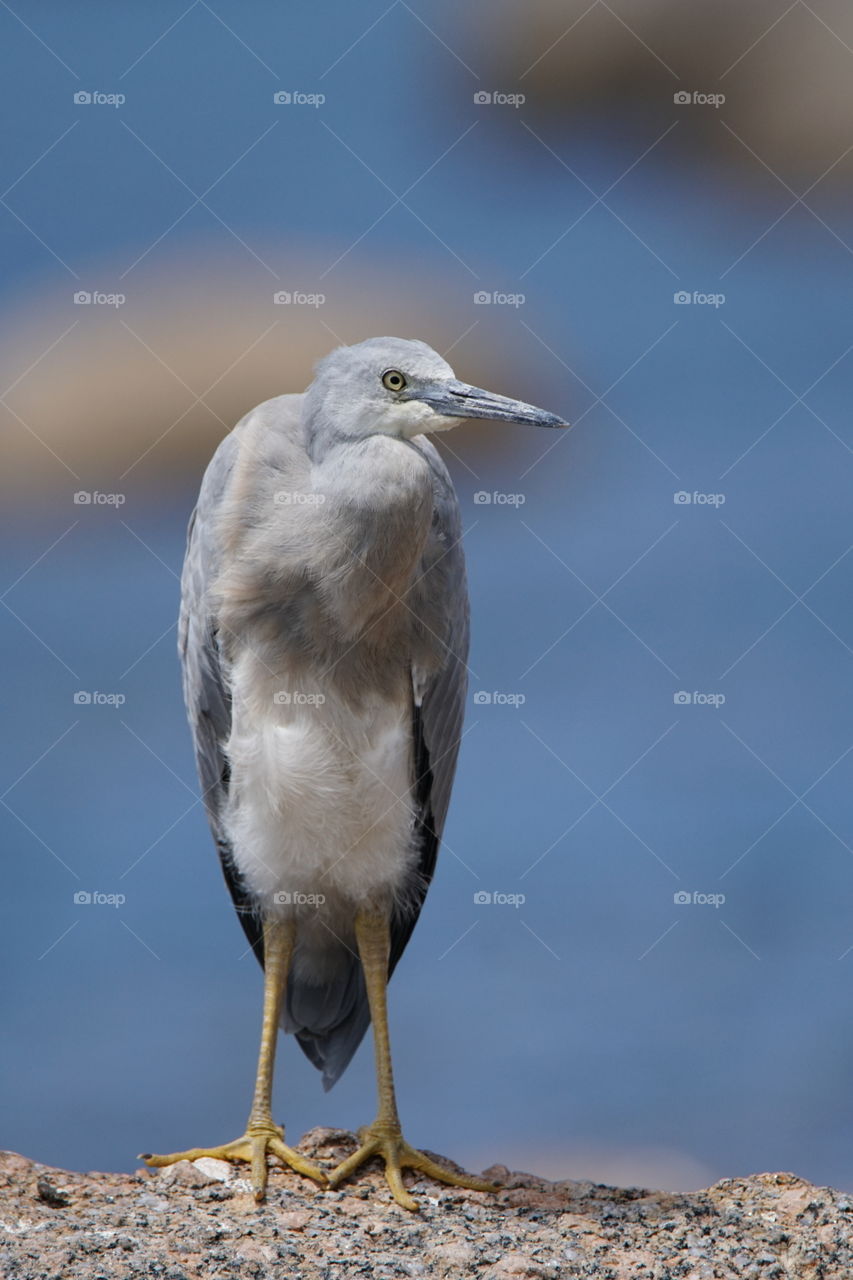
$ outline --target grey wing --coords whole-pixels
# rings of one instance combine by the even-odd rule
[[[263,927],[237,868],[225,833],[224,814],[230,779],[225,747],[231,728],[231,697],[220,656],[218,635],[209,602],[209,590],[218,568],[218,549],[214,533],[214,518],[230,478],[239,444],[235,431],[221,443],[206,471],[197,504],[189,523],[187,549],[183,569],[178,644],[182,666],[184,697],[193,738],[197,768],[208,819],[220,859],[223,873],[242,927],[259,961],[263,964]]]
[[[405,900],[392,916],[389,978],[406,946],[417,921],[434,872],[449,801],[461,737],[467,682],[467,661],[469,641],[469,610],[460,514],[449,472],[432,444],[420,436],[416,443],[432,466],[434,491],[432,536],[420,571],[425,601],[430,601],[447,625],[443,665],[428,677],[413,669],[412,724],[418,865]],[[296,1015],[296,992],[291,984],[285,1028],[296,1031],[297,1040],[313,1064],[322,1071],[324,1087],[329,1090],[345,1070],[369,1026],[370,1015],[361,967],[349,952],[342,952],[337,979],[323,991],[299,991],[300,1014]]]
[[[444,664],[426,680],[414,671],[413,735],[420,858],[417,881],[408,902],[397,913],[392,922],[390,973],[395,967],[413,931],[433,875],[449,803],[462,732],[467,687],[469,636],[469,608],[460,512],[449,473],[434,446],[423,438],[418,444],[432,466],[434,491],[433,534],[422,573],[428,596],[441,602],[441,613],[446,622]]]

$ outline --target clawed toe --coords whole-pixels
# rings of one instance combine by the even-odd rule
[[[467,1174],[459,1174],[440,1165],[406,1142],[399,1131],[381,1129],[369,1126],[359,1131],[361,1146],[329,1175],[328,1186],[335,1189],[356,1170],[374,1156],[380,1156],[385,1162],[386,1179],[396,1203],[411,1211],[417,1211],[420,1205],[404,1186],[401,1172],[408,1168],[450,1185],[483,1192],[494,1192],[499,1189],[492,1184]]]
[[[182,1160],[192,1161],[205,1157],[250,1164],[251,1178],[256,1201],[261,1202],[265,1197],[268,1174],[267,1155],[273,1156],[285,1166],[323,1186],[327,1186],[327,1178],[325,1173],[284,1142],[282,1127],[272,1125],[250,1129],[241,1138],[226,1144],[210,1148],[196,1148],[164,1155],[146,1154],[139,1157],[150,1167],[163,1168]]]

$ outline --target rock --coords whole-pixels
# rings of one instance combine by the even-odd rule
[[[196,1164],[187,1160],[181,1160],[162,1169],[159,1173],[159,1182],[161,1186],[176,1184],[187,1187],[199,1187],[207,1185],[211,1180]]]
[[[409,1185],[422,1184],[420,1213],[411,1215],[394,1203],[379,1167],[372,1165],[335,1193],[324,1193],[289,1171],[271,1167],[267,1204],[256,1205],[243,1169],[209,1158],[134,1174],[68,1173],[48,1169],[11,1153],[0,1153],[0,1275],[11,1280],[141,1280],[156,1277],[166,1280],[260,1280],[281,1274],[291,1280],[322,1280],[329,1276],[422,1277],[426,1280],[557,1280],[598,1275],[613,1280],[783,1280],[848,1280],[853,1273],[853,1240],[850,1198],[785,1173],[724,1180],[708,1190],[685,1194],[601,1186],[586,1182],[554,1182],[496,1167],[488,1173],[506,1184],[496,1195],[440,1187],[424,1178],[406,1175]],[[313,1130],[299,1145],[304,1154],[327,1162],[355,1149],[354,1135],[338,1130]]]
[[[476,1260],[476,1252],[468,1243],[450,1243],[437,1245],[432,1251],[430,1257],[438,1266],[440,1274],[459,1274],[472,1265]]]
[[[228,1161],[209,1157],[202,1157],[192,1162],[195,1169],[201,1172],[207,1182],[230,1182],[235,1175],[235,1166]]]
[[[57,1187],[53,1180],[45,1175],[40,1175],[37,1180],[37,1193],[40,1200],[49,1205],[56,1208],[66,1207],[70,1202],[68,1195]]]
[[[299,1231],[303,1230],[311,1220],[312,1214],[307,1210],[286,1210],[277,1215],[277,1225],[285,1230]]]
[[[547,1276],[548,1271],[521,1252],[506,1253],[486,1274],[489,1280],[510,1280],[514,1277],[524,1280],[537,1280],[541,1277]]]

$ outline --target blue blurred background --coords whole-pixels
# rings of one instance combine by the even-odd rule
[[[460,376],[563,412],[576,426],[559,439],[506,426],[473,424],[441,440],[464,510],[474,623],[467,729],[438,877],[391,990],[400,1101],[409,1139],[479,1169],[495,1160],[549,1174],[688,1188],[725,1176],[776,1168],[853,1189],[850,1100],[853,1077],[853,645],[851,193],[853,14],[839,3],[560,3],[287,4],[169,3],[2,6],[0,104],[7,118],[0,212],[5,293],[0,314],[3,403],[2,767],[3,1145],[60,1167],[132,1169],[136,1152],[226,1141],[243,1129],[255,1062],[262,980],[228,902],[200,804],[180,694],[174,629],[185,526],[205,463],[227,429],[256,402],[307,385],[313,361],[336,344],[385,333],[422,338],[447,354]],[[315,1123],[356,1127],[374,1114],[370,1044],[329,1096],[290,1040],[281,1047],[275,1110],[293,1138]],[[78,894],[123,895],[120,905],[74,902]]]

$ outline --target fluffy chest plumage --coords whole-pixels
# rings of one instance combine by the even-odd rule
[[[232,730],[227,747],[231,776],[227,824],[235,859],[249,887],[269,910],[326,903],[328,909],[383,899],[392,900],[401,892],[413,862],[413,828],[411,723],[408,709],[382,697],[366,698],[356,711],[340,697],[331,681],[299,687],[283,671],[276,676],[259,671],[257,661],[247,652],[233,670]]]

